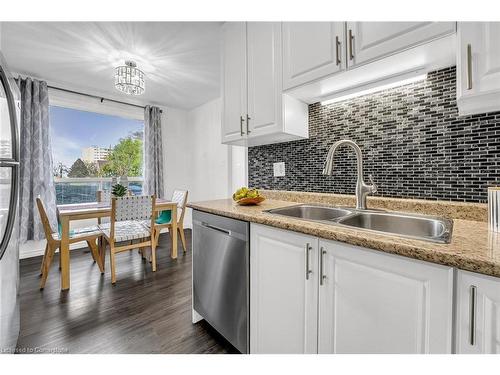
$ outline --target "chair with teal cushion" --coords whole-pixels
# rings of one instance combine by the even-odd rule
[[[188,191],[184,190],[175,190],[172,196],[171,201],[177,203],[177,229],[180,236],[184,252],[186,252],[186,244],[183,225],[184,215],[186,208],[188,196]],[[171,210],[163,210],[159,216],[156,221],[155,228],[155,233],[156,243],[158,243],[158,240],[161,229],[168,228],[169,232],[172,236],[177,234],[172,233],[171,226]]]
[[[158,217],[155,221],[155,223],[160,225],[165,224],[167,224],[171,222],[171,210],[163,210],[165,211],[161,211],[160,215]]]

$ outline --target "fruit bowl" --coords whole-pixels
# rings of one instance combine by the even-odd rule
[[[245,205],[257,205],[261,203],[261,202],[265,200],[265,197],[261,196],[257,196],[259,197],[249,198],[243,198],[236,201],[237,204],[240,205],[244,206]]]
[[[256,205],[260,203],[266,199],[262,196],[257,189],[250,189],[246,187],[242,187],[238,189],[235,192],[232,197],[235,202],[239,205]]]

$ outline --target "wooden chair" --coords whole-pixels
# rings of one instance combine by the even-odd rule
[[[171,201],[177,203],[177,216],[178,220],[177,225],[177,229],[180,236],[184,252],[186,252],[186,243],[183,225],[184,216],[185,214],[188,196],[188,191],[184,190],[175,190],[172,196]],[[172,233],[172,227],[171,222],[162,224],[155,223],[154,228],[155,241],[158,243],[160,233],[163,228],[168,228],[169,232],[171,236],[178,234],[176,233]]]
[[[110,249],[111,277],[112,284],[116,284],[115,259],[115,254],[132,249],[139,248],[151,247],[151,259],[153,272],[156,272],[156,244],[155,239],[150,228],[142,223],[144,220],[148,220],[151,226],[154,221],[154,214],[155,196],[126,196],[118,198],[111,198],[111,216],[110,223],[100,224],[99,226],[106,241],[109,245]],[[139,242],[131,244],[132,240],[139,240]],[[128,242],[125,244],[119,244],[119,243]]]
[[[99,204],[100,203],[106,202],[110,204],[111,203],[112,195],[110,191],[99,190],[97,191],[96,192],[96,200]],[[98,224],[109,222],[109,218],[105,217],[103,218],[98,218]],[[131,191],[129,190],[128,190],[126,195],[128,196],[132,196],[133,195]]]
[[[36,198],[36,202],[43,226],[47,242],[40,271],[41,276],[40,289],[44,289],[48,274],[55,252],[58,248],[60,249],[61,240],[58,232],[52,230],[44,205],[40,198]],[[82,241],[86,241],[92,255],[94,261],[98,264],[101,274],[104,273],[104,266],[101,260],[101,255],[99,252],[96,241],[102,234],[98,227],[93,227],[79,228],[71,233],[70,232],[69,244]]]

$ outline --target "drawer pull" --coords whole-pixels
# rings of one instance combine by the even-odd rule
[[[476,301],[477,297],[476,286],[472,285],[471,284],[469,291],[469,321],[470,319],[469,326],[469,342],[471,346],[474,346],[476,341]]]
[[[324,283],[325,278],[326,280],[326,275],[324,275],[324,262],[323,258],[326,253],[326,252],[322,246],[320,249],[320,285],[321,287]]]
[[[305,276],[306,280],[309,280],[309,276],[312,272],[310,269],[309,259],[310,257],[310,250],[312,249],[309,243],[306,243],[305,252]]]

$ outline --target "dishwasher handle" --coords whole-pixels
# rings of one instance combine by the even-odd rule
[[[201,225],[207,228],[221,232],[229,236],[233,235],[231,234],[233,233],[229,230],[216,226],[209,224],[205,222],[201,222]]]

